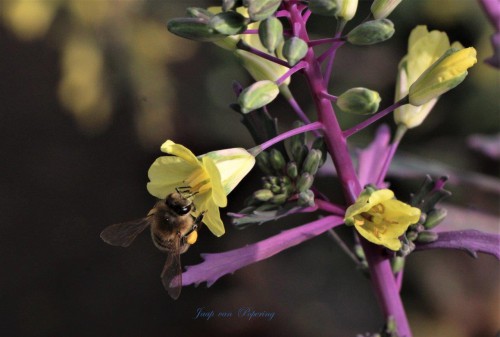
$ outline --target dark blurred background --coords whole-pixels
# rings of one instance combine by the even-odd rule
[[[179,300],[172,301],[162,287],[159,277],[165,257],[153,247],[148,233],[140,236],[128,250],[105,245],[98,236],[107,225],[144,216],[156,200],[145,190],[149,165],[160,155],[159,146],[168,138],[187,146],[197,154],[228,147],[252,147],[252,139],[228,105],[235,101],[230,85],[235,79],[247,86],[251,80],[230,53],[215,46],[183,40],[166,32],[165,20],[184,15],[186,7],[216,5],[207,1],[135,0],[2,0],[0,7],[0,136],[1,169],[0,236],[0,336],[330,336],[341,337],[377,331],[383,319],[368,282],[326,234],[264,261],[222,278],[211,287],[185,287]],[[443,167],[455,177],[450,184],[460,219],[470,209],[483,216],[481,224],[471,215],[465,225],[498,232],[498,159],[468,147],[467,138],[474,134],[496,135],[499,125],[499,73],[480,62],[492,54],[488,39],[492,31],[475,0],[415,0],[403,2],[391,17],[397,28],[394,38],[379,46],[364,48],[346,46],[339,51],[332,86],[334,95],[354,86],[366,86],[381,92],[384,107],[392,101],[398,61],[406,52],[407,35],[417,23],[448,32],[451,38],[478,49],[478,62],[464,83],[442,98],[423,126],[411,131],[402,143],[400,158],[424,175],[426,167]],[[460,252],[431,252],[416,253],[408,258],[403,295],[415,336],[492,337],[500,327],[499,262],[485,254],[475,260]],[[227,234],[218,239],[204,229],[198,243],[182,256],[184,266],[201,262],[200,253],[223,251],[251,243],[308,220],[291,218],[238,232],[227,223]],[[194,319],[198,309],[235,312],[244,307],[275,313],[273,320],[233,318]],[[231,195],[228,211],[239,211],[245,198],[259,183],[258,172],[252,173]],[[291,85],[307,112],[313,111],[300,77]],[[285,131],[293,120],[285,105],[271,108]],[[336,24],[329,18],[315,18],[310,30],[332,32]],[[404,194],[418,187],[419,178],[393,178]],[[367,145],[373,129],[353,138],[356,145]],[[360,1],[359,21],[368,14],[370,2]],[[341,123],[347,127],[361,120],[340,114]]]

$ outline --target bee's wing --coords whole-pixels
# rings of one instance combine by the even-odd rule
[[[106,228],[101,232],[100,236],[102,240],[111,245],[117,246],[128,247],[136,237],[150,225],[150,217],[139,219],[133,221],[122,223],[112,225]]]
[[[182,287],[182,271],[180,257],[180,237],[175,240],[172,250],[168,252],[166,261],[163,270],[161,274],[161,279],[164,287],[167,291],[170,297],[177,299],[180,295]]]

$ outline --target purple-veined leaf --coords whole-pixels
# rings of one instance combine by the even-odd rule
[[[198,285],[203,282],[207,282],[207,286],[211,286],[214,282],[224,275],[232,273],[239,269],[251,264],[268,258],[286,249],[299,244],[307,240],[317,236],[343,223],[343,218],[336,216],[327,216],[323,218],[282,232],[274,236],[247,246],[224,252],[218,253],[202,254],[204,261],[199,264],[186,267],[187,271],[182,274],[183,286],[193,284]]]

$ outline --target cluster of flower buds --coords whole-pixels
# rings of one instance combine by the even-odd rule
[[[177,18],[170,20],[167,26],[170,32],[182,37],[198,41],[211,42],[223,39],[229,36],[239,34],[245,31],[250,23],[262,21],[272,16],[281,4],[281,0],[247,0],[243,1],[243,5],[247,10],[248,16],[244,15],[236,10],[237,6],[241,6],[241,1],[230,1],[222,0],[222,11],[216,14],[208,10],[200,8],[188,8],[187,13],[190,17]]]
[[[403,242],[403,246],[399,253],[403,256],[407,255],[416,248],[414,242],[421,243],[429,243],[438,239],[438,233],[431,230],[441,223],[447,215],[447,209],[435,207],[442,199],[450,196],[451,192],[443,188],[447,178],[443,176],[435,181],[427,175],[418,192],[412,195],[410,204],[415,207],[421,209],[421,218],[417,223],[409,227],[405,235],[406,239]]]
[[[262,188],[257,190],[247,201],[247,207],[237,214],[232,214],[236,225],[259,222],[263,222],[280,217],[297,207],[306,207],[314,205],[314,192],[311,190],[315,176],[321,166],[325,162],[327,153],[325,144],[322,137],[316,138],[309,147],[304,133],[288,138],[286,154],[276,148],[261,152],[256,158],[256,164],[265,175],[262,178]],[[295,127],[301,126],[301,122],[296,122]]]

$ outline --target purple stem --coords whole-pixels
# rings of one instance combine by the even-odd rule
[[[321,129],[323,128],[323,124],[317,121],[306,125],[301,126],[283,133],[261,144],[248,150],[248,151],[254,155],[256,155],[277,143],[283,141],[283,140],[295,135],[306,132]]]
[[[295,65],[282,75],[276,82],[276,83],[278,86],[282,84],[285,80],[295,73],[304,68],[307,67],[307,63],[302,61]]]
[[[304,59],[309,65],[304,71],[318,114],[318,120],[323,124],[325,132],[325,141],[331,155],[344,191],[347,203],[353,205],[361,191],[361,187],[356,175],[354,167],[347,146],[346,138],[343,134],[330,101],[324,97],[323,93],[327,92],[326,83],[321,72],[320,61],[316,59],[312,47],[310,47]],[[383,247],[372,244],[362,238],[362,243],[370,270],[371,280],[386,318],[393,317],[400,337],[411,337],[412,336],[406,315],[392,271],[389,259],[384,254]],[[290,20],[295,29],[298,36],[305,41],[309,40],[305,25],[294,3],[284,3],[290,14]]]
[[[330,94],[326,92],[323,92],[322,95],[323,97],[328,99],[334,102],[336,102],[338,98],[339,97]]]
[[[483,8],[492,25],[493,25],[496,31],[500,31],[500,5],[498,0],[479,0],[479,1]]]
[[[323,63],[322,62],[333,54],[335,54],[337,49],[345,43],[342,41],[338,41],[338,42],[331,44],[333,45],[317,58],[317,60],[319,63]]]
[[[319,199],[315,199],[315,203],[319,210],[320,209],[326,211],[333,214],[338,215],[344,216],[345,214],[345,209],[342,207],[338,205],[333,204],[327,201]]]
[[[376,181],[376,186],[378,186],[383,182],[385,178],[391,162],[400,143],[407,129],[404,125],[399,125],[396,131],[396,133],[393,141],[391,145],[390,144],[389,152],[386,157],[384,161],[384,163],[379,175]]]
[[[395,109],[403,105],[407,104],[407,99],[406,97],[395,103],[383,110],[355,126],[343,132],[343,136],[347,138],[356,133],[372,124],[378,120],[384,117]]]
[[[326,38],[314,40],[312,40],[309,42],[309,46],[312,47],[317,46],[319,45],[333,42],[342,41],[342,39],[341,38],[337,38],[333,37],[335,38]]]
[[[335,59],[336,52],[338,49],[343,43],[338,43],[333,45],[335,46],[335,47],[331,53],[329,54],[327,66],[325,72],[324,79],[325,85],[327,88],[330,81],[330,80],[333,68],[333,64]],[[339,38],[341,34],[341,32],[337,32],[334,38]]]
[[[258,30],[256,29],[248,29],[243,32],[239,34],[258,34]]]
[[[245,50],[263,58],[280,65],[290,68],[290,65],[285,61],[252,47],[247,45],[243,43],[238,43],[238,48]]]

